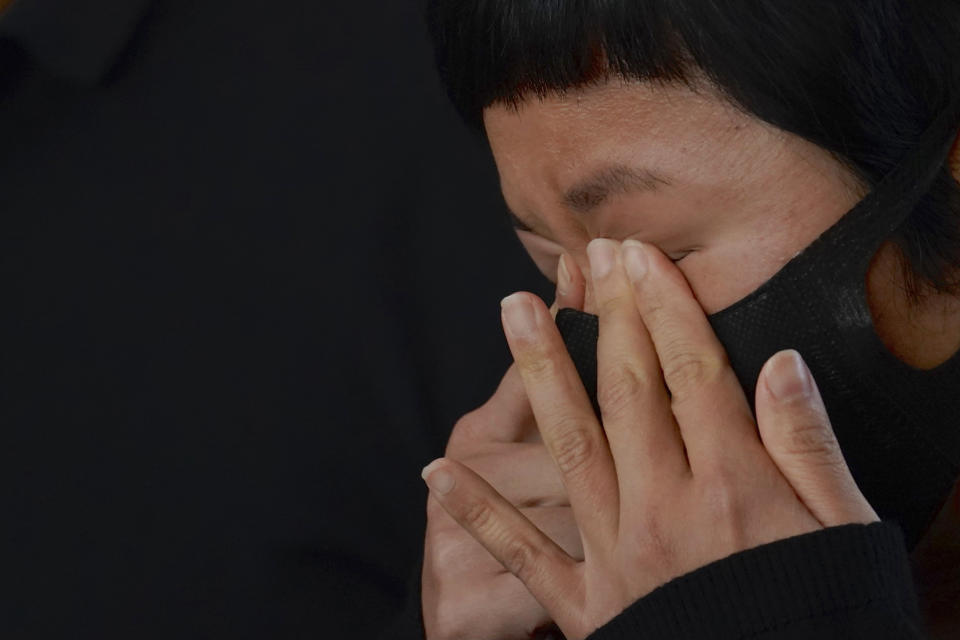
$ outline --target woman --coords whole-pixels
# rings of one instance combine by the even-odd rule
[[[488,138],[522,242],[549,278],[556,272],[584,309],[599,314],[598,389],[593,413],[542,303],[522,294],[504,301],[505,328],[534,417],[561,474],[583,545],[556,545],[513,508],[538,502],[510,500],[511,485],[447,459],[424,470],[433,498],[519,578],[569,637],[656,637],[921,637],[892,525],[902,529],[916,564],[930,632],[946,637],[958,630],[956,509],[946,500],[960,473],[960,295],[960,172],[956,147],[960,115],[960,6],[950,2],[695,3],[674,1],[544,2],[434,0],[430,15],[441,73],[456,107]],[[436,600],[425,579],[424,609],[428,638]],[[429,528],[425,577],[431,569]]]

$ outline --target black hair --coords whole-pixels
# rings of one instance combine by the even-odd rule
[[[427,16],[441,78],[457,110],[471,126],[483,133],[482,109],[494,104],[514,104],[531,94],[542,96],[584,86],[614,74],[625,78],[693,86],[694,79],[705,77],[740,109],[828,150],[870,189],[892,170],[938,113],[949,105],[960,88],[960,2],[953,0],[549,0],[430,0]],[[941,174],[908,220],[890,238],[900,247],[909,290],[916,295],[923,280],[942,292],[958,292],[960,259],[960,188],[945,161]]]

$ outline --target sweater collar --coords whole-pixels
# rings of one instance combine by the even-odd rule
[[[129,42],[135,29],[146,12],[151,0],[22,0],[15,0],[0,17],[0,39],[10,39],[17,43],[40,64],[59,76],[82,85],[93,86],[101,81]]]

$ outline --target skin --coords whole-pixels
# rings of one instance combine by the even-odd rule
[[[520,581],[508,572],[449,516],[438,501],[430,499],[427,506],[427,525],[422,582],[423,620],[429,640],[477,637],[505,640],[530,638],[536,629],[550,626],[551,618]],[[580,537],[561,478],[547,450],[537,437],[537,425],[518,370],[514,364],[507,372],[494,395],[482,406],[461,418],[454,428],[444,456],[468,465],[494,486],[533,523],[574,557],[583,559]]]
[[[520,221],[535,232],[518,231],[519,237],[545,275],[558,283],[557,301],[561,305],[599,312],[586,246],[593,238],[637,239],[657,245],[673,260],[703,311],[712,314],[756,288],[862,198],[866,189],[822,149],[737,111],[709,90],[653,86],[616,80],[559,96],[525,100],[518,108],[494,105],[485,111],[485,123],[507,203]],[[548,611],[524,598],[519,580],[514,580],[430,497],[424,578],[424,618],[429,638],[459,638],[456,625],[435,625],[435,620],[472,620],[464,629],[476,632],[495,621],[493,600],[516,605],[502,618],[523,621],[518,627],[488,626],[492,638],[528,637],[531,631],[551,619]],[[960,305],[955,298],[926,291],[920,304],[907,298],[895,248],[885,244],[871,266],[866,285],[878,335],[896,356],[920,369],[936,366],[960,347]],[[960,523],[955,495],[914,556],[932,627],[956,628],[948,618],[951,600],[926,596],[950,592],[957,575],[942,568],[960,566],[956,545]],[[475,439],[449,457],[462,460],[475,451],[490,451],[487,432],[498,430],[502,452],[530,440],[530,405],[517,390],[518,379],[512,366],[496,394],[483,408],[466,416]],[[576,526],[566,495],[556,493],[556,464],[537,467],[541,485],[555,487],[537,499],[524,495],[526,503],[545,502],[558,509],[547,533]],[[491,599],[476,596],[480,571],[462,571],[456,575],[429,562],[430,552],[449,552],[451,548],[473,559],[472,567],[482,567]],[[617,174],[601,188],[570,190],[612,162],[655,172],[636,181]],[[481,474],[495,489],[516,484],[514,464],[496,464],[497,455],[487,458]],[[503,424],[514,424],[512,439],[503,439]],[[956,173],[960,152],[956,147],[951,161]],[[559,269],[561,252],[567,254],[565,270]],[[441,542],[431,531],[444,531]]]

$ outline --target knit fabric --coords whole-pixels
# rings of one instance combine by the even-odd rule
[[[899,528],[887,522],[867,525],[844,525],[778,541],[729,556],[671,581],[642,598],[590,636],[590,640],[647,640],[708,639],[712,640],[781,639],[912,639],[924,637],[919,627],[920,616],[903,538]]]

